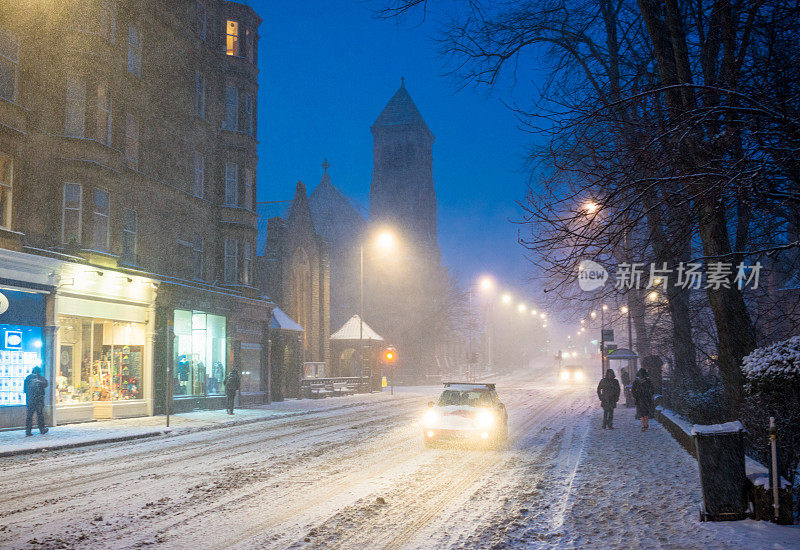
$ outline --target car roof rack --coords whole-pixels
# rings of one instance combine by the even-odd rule
[[[489,383],[467,382],[449,381],[447,382],[443,382],[444,387],[448,387],[452,385],[458,385],[479,386],[486,387],[491,390],[495,390],[495,383]]]

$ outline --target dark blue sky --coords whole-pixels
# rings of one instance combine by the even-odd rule
[[[506,220],[520,216],[514,201],[523,198],[527,179],[522,160],[529,137],[518,130],[513,114],[485,89],[457,89],[456,80],[443,74],[443,62],[431,37],[436,28],[432,23],[420,26],[375,20],[367,3],[357,1],[249,2],[262,18],[259,47],[260,82],[259,101],[259,197],[260,201],[290,199],[298,179],[304,181],[310,193],[321,179],[323,158],[328,158],[333,183],[367,210],[372,168],[371,125],[405,77],[408,90],[437,139],[434,145],[434,179],[438,198],[439,240],[445,265],[456,271],[463,282],[470,282],[483,272],[493,273],[508,285],[519,287],[530,274],[530,266],[516,242],[517,227]]]

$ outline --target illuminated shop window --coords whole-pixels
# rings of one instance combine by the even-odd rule
[[[226,372],[226,317],[198,311],[174,310],[174,362],[173,393],[174,397],[191,396],[219,395],[224,393],[224,380]]]
[[[24,380],[31,372],[34,367],[42,367],[42,329],[38,327],[11,325],[0,325],[0,406],[25,405]]]
[[[59,329],[60,343],[58,369],[55,382],[57,404],[64,404],[97,401],[114,401],[142,399],[143,361],[145,338],[145,323],[140,323],[78,317],[74,316],[59,316]]]

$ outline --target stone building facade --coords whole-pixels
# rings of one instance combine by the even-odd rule
[[[285,218],[274,216],[267,221],[266,244],[263,256],[259,257],[259,279],[266,294],[286,313],[304,329],[299,337],[301,341],[301,357],[296,357],[289,350],[275,356],[273,383],[282,396],[298,397],[299,381],[302,376],[302,362],[330,362],[330,275],[328,244],[316,233],[305,185],[299,181],[288,214]]]
[[[254,281],[256,230],[256,117],[258,16],[248,5],[220,0],[69,0],[31,2],[0,1],[0,291],[34,293],[43,297],[41,358],[51,389],[48,404],[52,422],[158,413],[170,399],[174,410],[221,406],[224,373],[238,363],[244,372],[243,401],[266,400],[268,321],[272,304],[263,298]],[[17,413],[4,406],[0,395],[0,426],[17,423]],[[17,315],[3,329],[18,331]],[[5,348],[3,362],[18,356]]]

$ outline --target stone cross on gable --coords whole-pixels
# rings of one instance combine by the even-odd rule
[[[323,163],[322,164],[323,169],[325,174],[327,173],[327,170],[330,165],[327,160],[327,158],[325,158]]]

